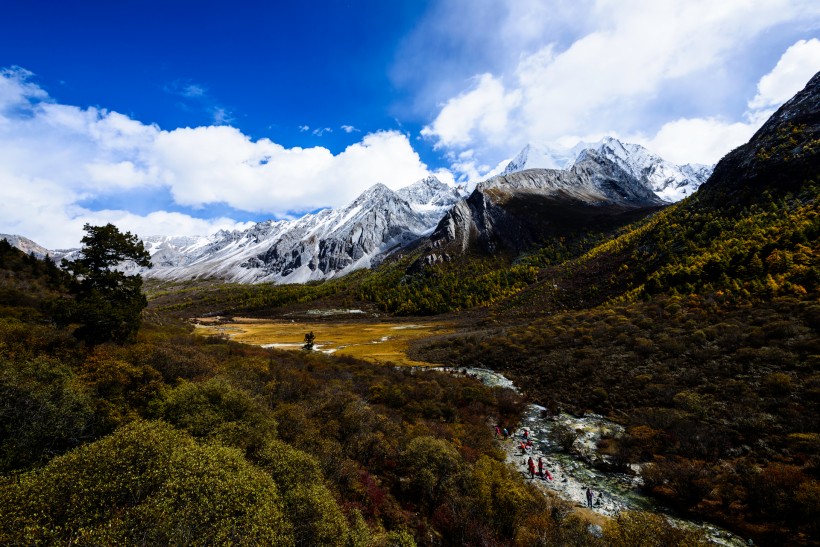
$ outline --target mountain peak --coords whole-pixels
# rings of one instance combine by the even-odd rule
[[[366,189],[349,205],[352,207],[359,206],[366,202],[379,201],[383,201],[392,199],[396,199],[397,196],[395,192],[385,185],[379,182]]]
[[[504,174],[535,168],[569,170],[585,157],[586,151],[593,151],[610,160],[632,176],[641,181],[662,200],[669,202],[679,201],[696,190],[708,177],[711,172],[711,167],[695,164],[677,165],[667,161],[638,144],[624,143],[613,137],[607,136],[595,143],[580,142],[572,148],[559,148],[542,145],[529,144],[505,167]]]

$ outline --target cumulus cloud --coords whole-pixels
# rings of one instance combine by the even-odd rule
[[[467,145],[479,135],[484,140],[494,144],[507,136],[510,128],[508,121],[511,110],[520,105],[521,95],[519,90],[506,92],[501,81],[489,74],[483,74],[475,79],[475,84],[472,89],[451,99],[445,104],[432,124],[423,128],[421,134],[426,137],[434,137],[438,148]]]
[[[806,29],[820,25],[820,4],[806,0],[726,0],[717,4],[711,0],[593,0],[584,3],[586,17],[576,19],[573,33],[543,32],[554,23],[513,9],[514,1],[501,2],[507,9],[500,26],[508,28],[515,13],[527,32],[510,47],[518,47],[514,69],[480,73],[463,89],[441,103],[434,119],[421,131],[437,147],[452,151],[471,150],[493,161],[514,153],[527,142],[554,142],[569,135],[584,135],[658,133],[658,142],[680,140],[674,135],[697,135],[711,125],[724,139],[739,138],[746,134],[737,124],[750,123],[749,119],[723,121],[723,110],[704,117],[701,97],[720,92],[717,75],[731,70],[731,62],[755,56],[754,41],[767,31],[798,22]],[[793,83],[801,79],[810,65],[817,69],[815,39],[796,43],[782,59],[783,66],[762,80],[752,110],[782,102]],[[726,152],[738,143],[711,138],[707,140],[714,149],[699,145],[688,146],[694,155],[687,161],[703,161]],[[558,20],[569,9],[564,2],[541,2],[540,6],[555,7]],[[729,76],[724,80],[740,84],[740,76]],[[488,39],[499,48],[506,46],[496,38]],[[692,98],[678,90],[693,89]],[[695,116],[680,115],[688,107]],[[465,31],[456,24],[454,34]],[[443,3],[458,4],[461,0],[452,0]],[[536,9],[528,1],[526,10]]]
[[[652,138],[633,137],[634,141],[643,144],[667,159],[680,163],[694,161],[707,164],[716,163],[722,156],[733,148],[747,142],[779,106],[796,94],[820,68],[820,39],[799,40],[785,51],[773,69],[759,80],[755,97],[748,101],[748,109],[741,120],[731,121],[714,117],[708,118],[682,118],[665,123]]]
[[[762,123],[728,122],[715,118],[682,118],[663,125],[656,135],[649,139],[636,136],[626,139],[645,146],[665,159],[679,164],[698,163],[709,165],[716,163],[724,155],[733,148],[747,142]]]
[[[18,68],[0,71],[0,231],[25,235],[52,249],[78,245],[84,223],[114,222],[124,229],[146,236],[155,234],[190,235],[243,227],[245,223],[229,218],[196,218],[196,214],[162,211],[142,215],[120,210],[91,210],[80,205],[91,200],[98,204],[123,192],[170,193],[176,205],[194,210],[212,205],[226,205],[234,209],[281,218],[296,212],[346,204],[377,181],[396,189],[430,174],[404,134],[394,131],[373,132],[336,155],[324,147],[286,148],[268,139],[253,140],[229,124],[165,130],[101,108],[82,108],[53,102],[41,88],[31,82],[31,73]]]
[[[349,134],[355,132],[360,132],[360,130],[354,126],[350,125],[342,125],[341,128],[344,132]]]
[[[799,41],[787,49],[771,72],[762,77],[757,86],[758,93],[749,103],[750,109],[762,109],[776,107],[787,100],[803,87],[808,80],[820,69],[820,40],[816,39]]]

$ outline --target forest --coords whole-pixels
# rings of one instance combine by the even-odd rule
[[[475,380],[415,369],[390,367],[310,352],[284,352],[191,335],[189,324],[149,309],[131,338],[117,342],[84,337],[76,314],[65,324],[65,300],[72,300],[71,277],[54,263],[23,254],[2,241],[0,245],[0,310],[0,522],[0,543],[25,545],[188,544],[404,546],[409,545],[702,545],[699,535],[676,529],[654,514],[626,513],[607,523],[599,537],[588,533],[589,518],[556,497],[545,497],[506,464],[492,432],[494,424],[515,425],[525,402],[512,389],[489,389]]]

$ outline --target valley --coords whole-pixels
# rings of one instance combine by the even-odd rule
[[[779,109],[750,140],[723,157],[706,180],[708,167],[665,165],[639,147],[607,139],[566,159],[528,147],[504,173],[479,183],[469,195],[428,177],[402,193],[377,183],[344,209],[319,211],[292,221],[268,221],[206,238],[157,238],[147,242],[159,266],[151,271],[144,242],[112,225],[85,227],[89,235],[63,265],[24,251],[0,239],[0,401],[0,539],[0,543],[159,544],[212,543],[360,546],[685,546],[719,544],[820,546],[820,240],[820,73]],[[522,453],[493,435],[494,426],[516,429],[532,427],[535,452],[543,454],[562,486],[548,489],[522,472]],[[603,493],[592,512],[577,505],[590,484]],[[307,333],[315,334],[312,351],[303,350]]]
[[[430,366],[431,363],[414,360],[407,356],[410,342],[424,339],[433,335],[445,335],[453,332],[452,324],[418,318],[418,322],[374,322],[347,320],[305,322],[289,320],[272,321],[263,319],[235,317],[228,321],[221,321],[210,318],[196,318],[194,334],[206,336],[225,336],[234,341],[269,348],[302,351],[305,334],[312,332],[315,336],[314,350],[322,353],[348,356],[384,365],[421,366]],[[316,312],[321,310],[308,310]]]

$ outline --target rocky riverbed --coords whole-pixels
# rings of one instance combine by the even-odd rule
[[[521,424],[505,438],[501,435],[499,440],[507,455],[507,461],[538,488],[556,495],[581,507],[587,506],[586,491],[588,487],[593,493],[592,511],[608,517],[616,516],[620,511],[633,510],[647,511],[661,514],[676,526],[703,530],[714,544],[735,547],[748,545],[742,538],[714,525],[680,518],[641,492],[640,468],[634,467],[630,474],[601,471],[590,463],[606,461],[597,451],[598,443],[602,437],[614,437],[623,432],[622,426],[594,413],[579,417],[566,414],[550,416],[544,407],[530,403],[526,409]],[[516,389],[513,383],[504,376],[487,369],[441,368],[437,370],[476,377],[487,385]],[[532,479],[528,469],[528,460],[531,456],[536,464],[540,456],[553,480],[537,475]],[[521,444],[527,439],[532,440],[532,447],[522,451]],[[565,438],[568,432],[572,438]]]

